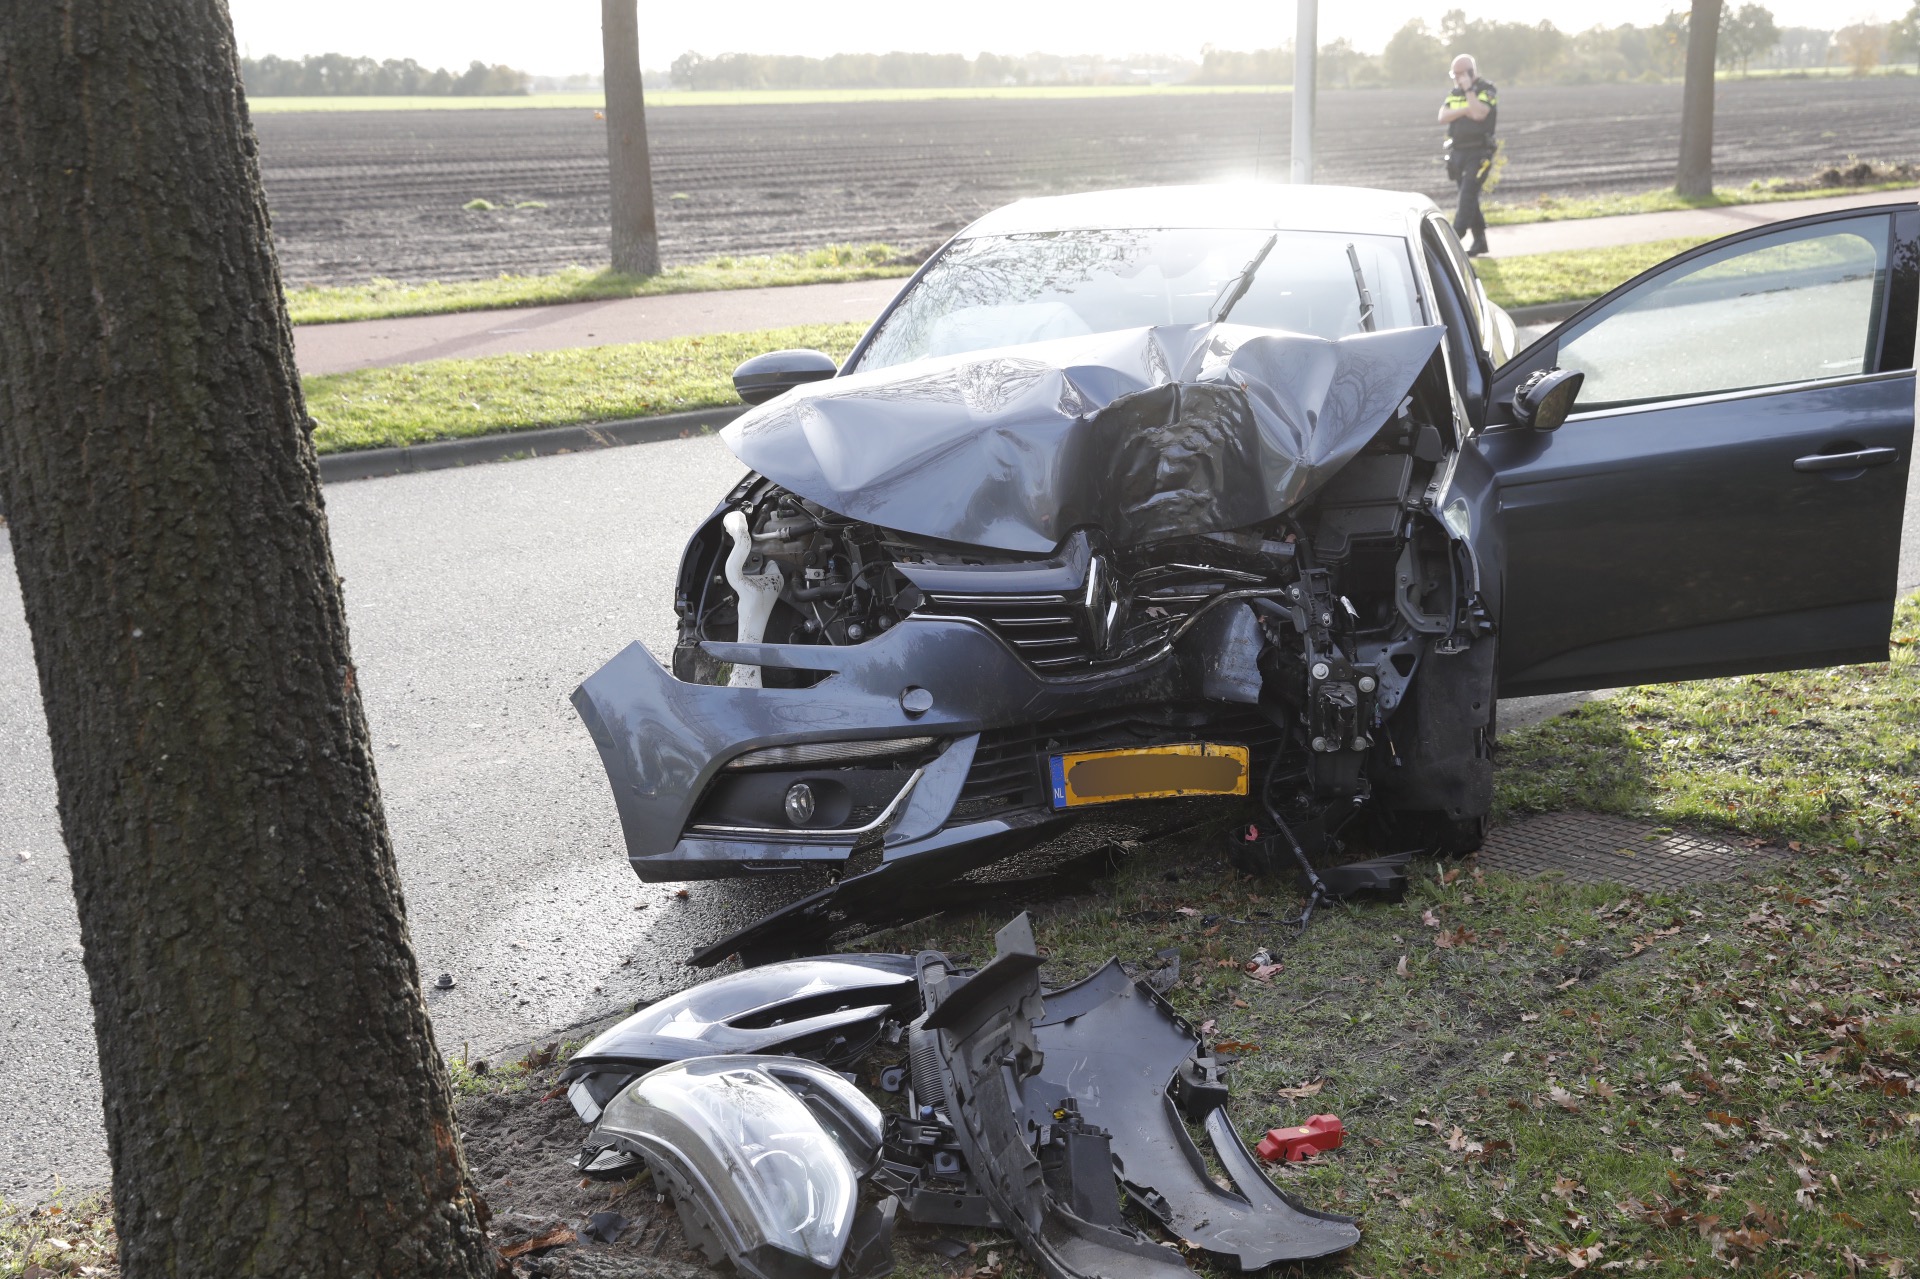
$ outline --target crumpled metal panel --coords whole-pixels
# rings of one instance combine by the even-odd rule
[[[721,433],[741,461],[791,491],[846,516],[921,537],[1023,553],[1048,553],[1076,527],[1098,527],[1118,547],[1242,527],[1274,517],[1300,504],[1364,446],[1396,409],[1438,347],[1443,330],[1437,326],[1358,334],[1336,340],[1229,324],[1130,329],[852,374],[795,389],[743,415]]]

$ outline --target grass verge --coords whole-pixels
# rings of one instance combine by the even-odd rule
[[[393,446],[562,425],[656,415],[738,403],[731,384],[732,368],[751,356],[778,349],[811,347],[843,360],[866,327],[860,324],[835,324],[692,337],[653,342],[421,363],[302,378],[308,410],[315,421],[314,441],[320,453]]]
[[[1501,258],[1478,258],[1475,268],[1493,302],[1507,308],[1593,298],[1672,256],[1713,237],[1688,237],[1630,245]]]
[[[70,1197],[63,1193],[31,1208],[0,1201],[0,1279],[51,1279],[55,1276],[117,1276],[120,1272],[110,1209],[104,1196]]]
[[[1177,945],[1184,974],[1168,998],[1215,1042],[1237,1043],[1234,1115],[1246,1137],[1330,1111],[1348,1124],[1346,1148],[1276,1175],[1311,1205],[1361,1215],[1364,1241],[1336,1269],[1357,1275],[1561,1275],[1580,1270],[1691,1276],[1743,1269],[1759,1275],[1905,1275],[1920,1248],[1920,700],[1920,600],[1902,604],[1892,664],[1636,689],[1507,738],[1498,757],[1501,813],[1584,807],[1712,828],[1756,855],[1744,881],[1667,893],[1509,877],[1464,866],[1423,866],[1404,905],[1331,909],[1300,936],[1277,919],[1298,909],[1294,894],[1233,876],[1204,842],[1143,857],[1087,896],[1036,911],[1050,985],[1082,976],[1111,954],[1137,962]],[[1004,910],[904,929],[891,943],[987,956]],[[1265,983],[1247,974],[1255,950],[1269,948],[1283,968]],[[934,1277],[941,1269],[901,1247],[902,1274]],[[1015,1250],[981,1233],[979,1252]],[[1015,1256],[1005,1276],[1033,1273]]]
[[[809,251],[759,256],[717,257],[696,265],[669,267],[657,276],[634,276],[576,266],[546,275],[500,275],[489,280],[407,283],[377,277],[366,285],[295,288],[287,291],[288,316],[294,325],[316,324],[632,297],[903,277],[916,268],[891,246],[876,243],[864,245],[833,245]]]
[[[1483,208],[1489,226],[1587,219],[1596,217],[1682,211],[1855,195],[1874,192],[1912,189],[1917,184],[1914,175],[1873,182],[1825,186],[1807,185],[1788,179],[1757,180],[1746,187],[1717,188],[1711,197],[1682,197],[1670,189],[1631,193],[1608,193],[1592,196],[1567,197],[1547,195],[1513,205],[1490,200]]]

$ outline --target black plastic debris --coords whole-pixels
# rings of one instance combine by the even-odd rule
[[[1228,1066],[1153,988],[1154,977],[1178,978],[1178,949],[1158,953],[1163,966],[1137,981],[1112,960],[1082,980],[1048,993],[1039,983],[1041,956],[1024,913],[999,931],[994,958],[977,971],[945,953],[870,958],[890,974],[911,963],[919,1013],[905,1029],[908,1065],[882,1067],[876,1082],[906,1104],[884,1117],[833,1072],[792,1058],[715,1056],[660,1068],[612,1099],[581,1160],[584,1170],[620,1153],[644,1154],[662,1189],[674,1197],[694,1242],[752,1275],[772,1277],[768,1266],[829,1279],[868,1279],[891,1266],[891,1227],[897,1212],[921,1226],[958,1226],[1006,1230],[1050,1279],[1182,1279],[1192,1273],[1171,1240],[1245,1272],[1339,1253],[1359,1242],[1354,1219],[1311,1209],[1272,1185],[1228,1118]],[[765,1072],[810,1111],[812,1119],[787,1121],[787,1131],[816,1124],[838,1151],[863,1184],[860,1206],[829,1238],[816,1235],[808,1265],[768,1220],[728,1221],[721,1196],[700,1190],[697,1169],[674,1151],[704,1145],[708,1167],[732,1166],[717,1135],[731,1129],[729,1093],[709,1087],[683,1115],[658,1077],[676,1071],[708,1076],[733,1070]],[[914,1245],[953,1262],[972,1251],[957,1240],[937,1238]],[[1225,1182],[1215,1182],[1188,1126],[1201,1127]],[[742,1132],[768,1102],[740,1093]],[[701,1005],[723,1020],[734,982]],[[735,1160],[745,1168],[755,1156],[749,1143]]]
[[[1408,867],[1412,854],[1402,853],[1321,869],[1318,873],[1328,895],[1334,899],[1343,901],[1368,900],[1385,903],[1398,903],[1404,899],[1408,886]]]
[[[613,1210],[592,1214],[578,1232],[581,1238],[595,1242],[606,1244],[614,1243],[632,1222],[625,1215]]]

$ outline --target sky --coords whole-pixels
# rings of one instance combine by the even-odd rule
[[[1210,0],[1202,6],[1158,0],[970,0],[962,7],[854,0],[824,4],[777,0],[737,0],[695,5],[641,0],[643,65],[663,68],[682,52],[779,52],[821,56],[837,52],[927,51],[1122,55],[1158,51],[1197,58],[1205,45],[1237,49],[1270,47],[1292,39],[1296,10],[1287,0]],[[335,0],[322,4],[268,0],[228,0],[243,54],[294,57],[330,51],[384,59],[411,57],[428,66],[463,67],[475,59],[550,76],[600,69],[599,6],[596,0],[549,0],[537,6],[500,0]],[[1472,17],[1533,22],[1549,16],[1562,30],[1657,21],[1687,0],[1431,0],[1339,0],[1319,5],[1319,41],[1346,37],[1362,50],[1377,51],[1391,32],[1415,16],[1436,27],[1442,11],[1463,6]],[[1901,0],[1767,0],[1778,24],[1831,28],[1906,11]]]

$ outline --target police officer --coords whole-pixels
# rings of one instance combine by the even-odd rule
[[[1453,228],[1462,239],[1472,236],[1467,248],[1468,255],[1477,256],[1487,253],[1486,225],[1479,201],[1481,189],[1491,171],[1497,144],[1495,138],[1498,104],[1496,87],[1478,76],[1475,60],[1464,53],[1453,60],[1451,70],[1454,86],[1438,113],[1438,121],[1448,126],[1447,172],[1450,179],[1458,182],[1458,204]]]

